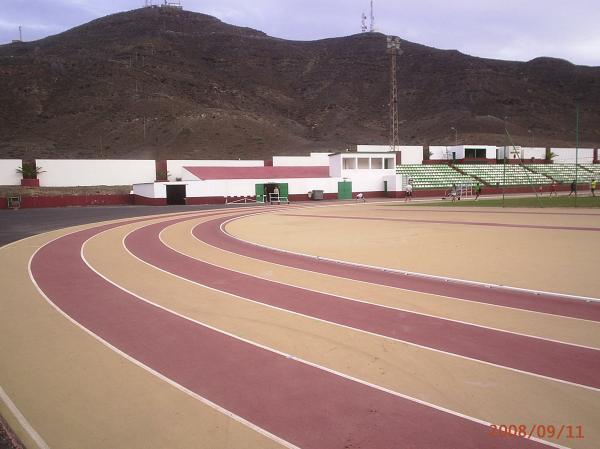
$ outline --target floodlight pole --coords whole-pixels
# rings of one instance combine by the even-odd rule
[[[390,55],[390,92],[389,109],[390,131],[390,139],[389,143],[390,147],[390,151],[396,151],[396,146],[399,146],[399,127],[398,110],[397,87],[397,56],[401,55],[403,52],[400,47],[400,39],[397,37],[387,36],[387,51]]]
[[[455,127],[451,127],[451,130],[453,130],[455,134],[455,146],[458,146],[458,144],[457,129]]]

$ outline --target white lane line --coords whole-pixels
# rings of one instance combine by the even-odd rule
[[[48,445],[44,440],[32,426],[29,422],[10,398],[1,385],[0,387],[0,398],[5,404],[20,425],[40,449],[51,449]]]
[[[91,223],[80,225],[76,225],[69,228],[77,228],[56,237],[41,245],[28,245],[36,249],[28,261],[28,274],[33,284],[44,299],[48,302],[65,317],[80,327],[83,327],[75,322],[63,312],[54,305],[40,289],[33,276],[31,270],[31,261],[37,252],[42,248],[50,243],[63,237],[95,227],[98,227],[110,222],[122,226],[122,225],[139,219],[139,217],[133,217],[115,220],[110,220],[106,222]],[[40,449],[50,449],[50,447],[40,435],[33,427],[5,391],[0,384],[0,398],[24,430]],[[24,243],[28,240],[61,230],[59,229],[34,235],[15,241],[0,247],[0,251],[13,246]],[[184,216],[191,213],[186,211],[185,213],[167,214],[161,214],[158,217],[171,217],[175,215],[180,215]],[[157,218],[157,215],[153,215],[149,220]]]
[[[283,253],[344,265],[369,269],[382,272],[388,272],[410,276],[437,280],[459,284],[471,285],[495,289],[522,292],[533,294],[537,296],[542,295],[546,295],[566,299],[570,299],[579,300],[587,302],[600,302],[600,298],[571,295],[553,292],[549,292],[495,284],[434,275],[390,268],[357,263],[303,253],[286,250],[261,244],[246,240],[229,233],[224,227],[231,222],[244,218],[251,215],[232,218],[222,223],[220,228],[223,233],[232,238],[241,242],[261,248]],[[596,321],[579,318],[573,318],[594,322]],[[550,315],[563,316],[561,315],[546,313]],[[408,289],[402,290],[413,291]],[[399,287],[393,287],[397,288],[403,289]]]
[[[143,260],[131,252],[125,244],[125,239],[136,230],[132,230],[125,235],[122,239],[122,245],[125,251],[133,258],[154,269],[179,279],[219,293],[227,295],[262,306],[299,316],[324,323],[392,341],[458,358],[459,358],[518,373],[568,385],[586,389],[596,392],[600,390],[600,388],[597,388],[547,376],[489,362],[454,353],[441,350],[394,338],[353,327],[333,322],[263,303],[196,282],[153,265]],[[91,267],[90,267],[108,282],[127,292],[137,296],[103,276]],[[178,313],[145,299],[140,298],[158,307],[180,316]],[[193,319],[183,316],[185,318],[193,322],[209,327],[211,326],[199,322]],[[224,331],[219,331],[228,334]]]
[[[391,337],[342,324],[326,320],[264,303],[231,293],[191,280],[148,263],[132,253],[125,244],[125,240],[129,234],[135,231],[131,231],[122,238],[123,248],[134,258],[156,270],[163,272],[169,275],[210,290],[224,294],[246,301],[266,307],[314,320],[358,332],[397,342],[411,346],[451,356],[456,357],[499,368],[560,383],[586,389],[597,392],[600,388],[584,385],[531,372],[525,371],[515,368],[497,364],[490,362],[422,345],[412,342]],[[174,248],[173,251],[178,252]],[[187,255],[179,253],[187,257]]]
[[[141,362],[114,346],[92,331],[81,324],[66,313],[53,302],[48,297],[42,290],[37,283],[31,269],[31,263],[37,252],[47,245],[65,236],[78,232],[74,231],[75,232],[63,235],[49,241],[43,245],[30,257],[28,265],[28,270],[31,281],[39,293],[45,300],[49,304],[61,315],[74,325],[82,330],[102,344],[132,363],[193,398],[261,434],[289,449],[300,449],[300,448],[278,437],[211,401],[190,390]],[[162,308],[161,306],[154,304],[122,288],[102,275],[93,268],[83,256],[84,247],[87,241],[82,246],[80,252],[80,256],[86,265],[96,274],[108,282],[127,293],[158,308]],[[185,319],[185,317],[174,312],[172,313]],[[100,232],[97,236],[111,229]]]
[[[260,276],[244,272],[212,262],[203,259],[199,261],[212,266],[254,278],[286,286],[321,294],[385,309],[395,310],[461,324],[515,335],[530,338],[596,351],[600,348],[533,335],[474,323],[421,312],[410,309],[371,302],[324,291],[309,288],[276,280],[264,278]],[[212,245],[203,240],[197,238],[193,233],[195,227],[190,229],[190,234],[193,239],[214,249],[228,253],[239,257],[261,261],[267,264],[271,264],[293,270],[297,270],[318,275],[329,276],[344,280],[360,282],[380,287],[396,288],[384,285],[365,282],[348,278],[343,278],[325,273],[307,270],[263,260],[253,258],[235,253]],[[170,246],[163,240],[162,235],[166,228],[159,233],[159,238],[163,244],[179,254],[194,260],[199,260]],[[537,313],[528,310],[511,308],[510,310]],[[479,304],[494,306],[494,304],[481,303],[475,302]],[[428,295],[430,293],[422,292],[415,292],[415,293]],[[562,318],[569,319],[571,317],[566,317],[558,316]],[[433,295],[443,297],[442,295],[432,294]]]
[[[80,256],[87,266],[102,279],[128,294],[157,308],[200,326],[270,352],[343,378],[410,401],[489,427],[492,423],[404,394],[363,380],[309,361],[293,355],[247,339],[191,318],[141,296],[114,282],[95,269],[87,260],[84,255],[84,249],[89,240],[115,229],[113,228],[97,234],[84,242],[81,249]],[[187,279],[154,266],[131,253],[125,244],[125,239],[132,233],[146,225],[128,232],[121,240],[124,250],[133,258],[154,269],[187,282],[221,293],[261,305],[264,304],[210,287]],[[319,319],[271,306],[266,306],[278,310],[316,320],[372,335],[427,349],[432,349],[361,330]],[[561,449],[571,449],[565,446],[543,440],[532,436],[530,439],[550,447]],[[530,373],[496,365],[462,356],[457,356],[467,359],[515,371],[529,375]],[[543,378],[576,386],[597,390],[597,389],[538,375]],[[454,354],[433,349],[434,351],[454,356]]]

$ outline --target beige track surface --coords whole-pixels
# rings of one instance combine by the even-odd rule
[[[367,220],[372,218],[474,222],[526,225],[600,227],[600,212],[593,209],[578,209],[575,213],[567,209],[543,209],[544,214],[551,212],[556,215],[541,215],[537,209],[464,208],[460,209],[411,207],[392,203],[360,203],[355,205],[301,210],[297,209],[268,215],[260,215],[231,222],[226,230],[241,239],[281,249],[371,265],[530,289],[596,297],[600,296],[600,232],[547,229],[514,228],[445,223],[426,223]],[[342,218],[323,218],[295,216],[304,214],[319,215]],[[348,216],[362,218],[366,220],[347,219]]]
[[[150,266],[127,251],[122,240],[137,228],[173,218],[161,217],[121,225],[90,238],[81,252],[91,267],[117,285],[153,303],[198,322],[356,378],[468,416],[494,423],[583,425],[586,439],[559,440],[566,447],[596,449],[600,446],[600,390],[586,388],[453,355],[285,311],[199,285]],[[27,268],[29,258],[44,242],[84,226],[33,237],[0,249],[0,261],[5,294],[0,301],[0,385],[51,448],[248,448],[279,448],[283,445],[213,408],[120,355],[70,321],[46,301],[31,282]],[[274,213],[239,218],[227,225],[227,231],[241,238],[269,246],[367,264],[565,293],[596,296],[600,233],[593,232],[447,225],[287,216],[305,214],[362,217],[426,219],[571,226],[598,226],[600,215],[575,217],[421,212],[403,212],[402,206],[371,204],[306,209],[274,208]],[[600,349],[600,323],[443,297],[337,278],[244,257],[206,245],[191,235],[193,227],[213,217],[199,216],[166,228],[160,236],[165,245],[191,257],[257,277],[343,297],[493,328]],[[0,400],[0,412],[31,449],[36,445]],[[558,258],[541,256],[569,250]],[[562,263],[573,253],[577,262]],[[548,275],[550,269],[565,276]]]

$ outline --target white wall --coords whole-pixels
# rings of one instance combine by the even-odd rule
[[[536,159],[545,159],[546,155],[546,148],[544,147],[522,147],[521,150],[521,157],[524,159],[531,159],[532,157]]]
[[[322,190],[327,193],[337,193],[337,183],[340,179],[328,178],[305,178],[289,179],[249,179],[192,181],[187,182],[186,194],[188,197],[241,196],[255,196],[255,184],[274,183],[288,183],[288,194],[307,194],[312,190]]]
[[[554,163],[575,163],[576,159],[576,148],[551,148],[551,151],[557,155],[553,159]],[[577,152],[577,159],[579,163],[593,163],[593,154],[594,150],[589,148],[579,148]]]
[[[225,167],[249,167],[264,166],[264,161],[260,160],[167,160],[167,170],[169,173],[168,181],[174,181],[178,178],[182,178],[182,169],[184,166]]]
[[[155,177],[155,162],[151,160],[94,160],[84,159],[72,160],[38,159],[35,164],[46,172],[38,176],[41,186],[53,186],[57,187],[68,186],[120,185],[130,185],[136,183],[153,182]]]
[[[0,185],[20,185],[22,177],[23,176],[15,171],[22,166],[22,159],[0,159]]]
[[[133,184],[133,193],[137,195],[149,198],[153,198],[158,197],[156,194],[156,187],[155,183],[145,183],[141,184]]]
[[[357,152],[391,152],[390,145],[357,145]]]
[[[430,157],[431,160],[452,160],[452,153],[454,152],[456,153],[455,158],[460,159],[464,158],[464,146],[430,146],[428,150],[432,153]]]
[[[400,146],[396,148],[401,152],[401,164],[422,164],[423,158],[423,146]]]
[[[423,160],[423,146],[398,145],[395,150],[401,152],[401,164],[421,164]],[[373,153],[382,152],[390,152],[391,150],[389,145],[357,145],[357,152],[369,152]]]
[[[274,156],[272,160],[273,162],[273,166],[329,166],[329,153],[310,153],[310,156]]]

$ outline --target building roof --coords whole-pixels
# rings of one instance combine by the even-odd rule
[[[270,179],[303,178],[329,178],[329,166],[300,166],[296,167],[282,166],[232,167],[225,167],[185,166],[184,168],[197,178],[203,180],[232,179]]]

